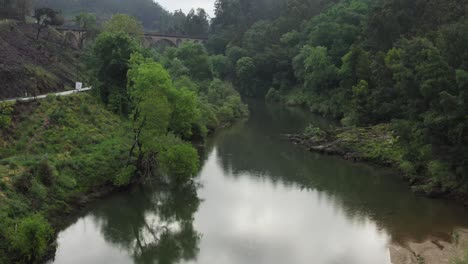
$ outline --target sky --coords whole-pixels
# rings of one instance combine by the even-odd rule
[[[202,8],[212,17],[214,17],[214,4],[215,0],[154,0],[157,2],[166,9],[171,12],[176,11],[174,10],[182,9],[185,13],[189,12],[191,8]]]

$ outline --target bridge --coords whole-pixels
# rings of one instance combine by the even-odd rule
[[[145,47],[169,46],[174,47],[179,47],[183,43],[188,42],[199,43],[205,45],[208,39],[205,37],[194,36],[180,35],[162,34],[154,32],[144,32],[142,43]],[[72,47],[78,49],[82,47],[85,40],[86,32],[85,30],[70,28],[57,27],[56,30],[63,34],[65,39],[65,43],[66,43]]]

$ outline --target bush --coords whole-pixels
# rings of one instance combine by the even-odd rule
[[[43,216],[38,214],[25,218],[21,221],[16,232],[14,233],[12,246],[14,250],[20,253],[22,257],[29,262],[39,259],[44,256],[47,250],[47,246],[49,242],[53,235],[53,230],[49,224]]]
[[[32,181],[33,175],[29,172],[31,171],[27,171],[25,172],[24,172],[15,178],[13,184],[16,190],[23,194],[26,194],[30,192],[32,185]]]
[[[310,138],[323,138],[326,134],[324,131],[319,128],[314,126],[314,125],[310,124],[306,129],[305,128],[304,135]]]
[[[65,113],[64,109],[59,108],[61,107],[56,107],[49,113],[48,117],[51,123],[57,125],[62,124],[65,118]]]
[[[217,119],[223,124],[225,124],[231,122],[234,118],[234,112],[232,108],[228,105],[224,105],[220,108],[219,109],[217,115]]]
[[[171,180],[177,184],[183,183],[189,180],[198,172],[199,164],[199,159],[198,154],[194,147],[187,143],[181,143],[169,147],[159,155],[158,159],[161,167],[162,171],[169,176]]]
[[[55,182],[55,176],[53,168],[49,165],[48,161],[44,159],[45,160],[43,160],[37,164],[34,170],[34,175],[36,175],[41,181],[44,185],[49,186],[53,185]]]
[[[267,94],[266,95],[266,100],[272,102],[277,102],[281,101],[281,96],[278,90],[274,89],[275,88],[270,88]]]
[[[135,174],[136,170],[136,167],[132,165],[131,165],[122,169],[119,174],[118,173],[116,177],[114,180],[114,185],[117,186],[124,186],[128,185]]]
[[[0,103],[0,129],[6,128],[10,126],[12,121],[11,115],[13,112],[14,108],[12,103]]]

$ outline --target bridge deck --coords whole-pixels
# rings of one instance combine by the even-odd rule
[[[204,40],[208,40],[208,38],[207,37],[199,36],[182,35],[174,34],[164,34],[156,32],[145,31],[144,34],[146,36],[154,36],[158,37],[175,38],[185,39]],[[82,32],[86,32],[86,30],[79,29],[75,28],[71,28],[57,27],[56,29],[60,31],[67,31]]]

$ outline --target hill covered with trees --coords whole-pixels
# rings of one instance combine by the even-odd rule
[[[393,136],[392,146],[401,147],[402,151],[381,156],[397,161],[398,165],[423,192],[448,192],[467,197],[468,187],[468,48],[466,44],[468,35],[468,0],[340,0],[257,0],[253,1],[235,0],[217,0],[216,5],[216,17],[212,20],[211,34],[208,47],[212,53],[218,54],[218,64],[226,79],[232,79],[243,95],[261,97],[293,105],[301,105],[323,115],[340,120],[346,127],[364,127],[385,124],[389,133]],[[379,156],[379,146],[373,146],[373,155]]]
[[[152,0],[101,0],[97,1],[85,0],[34,0],[33,5],[37,8],[46,7],[61,10],[64,15],[70,20],[81,13],[91,13],[95,14],[99,22],[103,22],[110,19],[115,14],[125,14],[130,15],[138,19],[143,25],[146,30],[156,31],[161,33],[182,34],[202,36],[207,34],[209,25],[207,13],[202,9],[195,9],[186,14],[179,10],[172,13],[163,8],[156,2]]]

